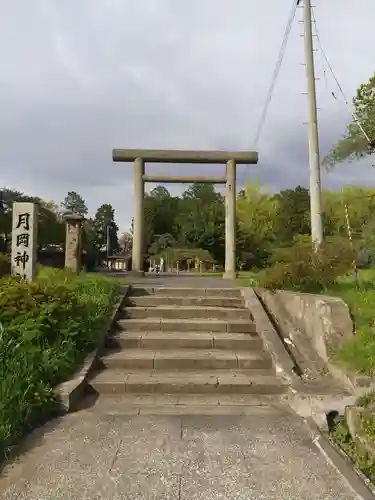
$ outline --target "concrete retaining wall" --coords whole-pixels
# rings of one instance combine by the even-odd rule
[[[315,350],[323,361],[328,362],[336,348],[354,335],[354,329],[348,306],[341,298],[326,296],[285,291],[275,291],[275,292],[257,288],[256,292],[259,296],[271,314],[277,318],[283,311],[286,315],[286,320],[291,323],[294,328],[298,330],[308,338]],[[282,323],[282,318],[277,319]]]
[[[354,327],[347,304],[340,298],[327,296],[285,291],[272,291],[256,288],[256,293],[263,303],[286,345],[293,355],[303,373],[315,378],[322,376],[327,372],[343,385],[353,390],[357,383],[350,374],[345,374],[342,369],[331,362],[332,355],[342,343],[354,336]]]

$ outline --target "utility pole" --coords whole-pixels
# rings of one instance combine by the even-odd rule
[[[308,121],[309,159],[310,185],[311,234],[312,242],[315,248],[319,248],[323,240],[323,232],[321,202],[320,156],[319,149],[318,124],[317,116],[316,93],[314,63],[312,23],[311,4],[311,0],[303,0],[304,4],[304,43],[306,66],[308,105]],[[298,6],[301,0],[298,0]]]

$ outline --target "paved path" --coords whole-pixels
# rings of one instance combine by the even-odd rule
[[[267,500],[296,499],[353,500],[357,497],[350,491],[345,482],[315,447],[303,422],[298,418],[279,409],[254,407],[247,416],[199,416],[195,417],[167,416],[135,416],[116,414],[108,415],[91,410],[84,410],[49,423],[32,436],[34,446],[0,476],[0,500],[131,500],[135,499],[162,500]]]

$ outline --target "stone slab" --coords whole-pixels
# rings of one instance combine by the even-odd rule
[[[239,394],[239,395],[217,394],[137,394],[126,393],[121,395],[102,395],[98,398],[93,396],[87,396],[82,407],[88,412],[100,412],[103,414],[118,415],[137,414],[144,408],[161,408],[165,414],[174,413],[174,408],[179,407],[186,408],[184,409],[216,407],[220,415],[220,406],[225,407],[239,407],[252,408],[256,407],[273,409],[279,407],[288,408],[282,400],[274,395],[255,395]]]
[[[107,340],[107,345],[128,348],[169,349],[187,348],[206,349],[215,349],[244,350],[254,350],[262,348],[262,342],[259,336],[250,334],[219,332],[212,333],[200,332],[173,332],[175,331],[165,332],[158,331],[150,332],[146,331],[144,332],[127,331],[120,332]]]
[[[218,380],[217,376],[209,371],[195,372],[156,372],[154,371],[149,373],[145,372],[136,374],[134,373],[128,376],[126,382],[126,392],[137,393],[151,393],[156,392],[165,394],[184,393],[210,393],[214,392],[218,384]]]
[[[243,307],[243,300],[239,297],[213,297],[205,296],[201,297],[197,296],[193,297],[186,296],[182,297],[175,296],[171,297],[155,295],[146,295],[144,296],[132,296],[128,298],[127,305],[134,306],[150,307],[165,306],[186,306],[215,307],[238,308]]]
[[[162,279],[155,277],[144,281],[144,286],[139,286],[139,284],[132,286],[132,296],[151,295],[169,297],[193,297],[197,296],[202,297],[232,297],[241,298],[241,293],[239,288],[227,287],[222,287],[223,281],[221,280],[209,278],[210,285],[215,284],[215,287],[205,288],[205,280],[201,278],[193,278],[190,282],[189,278],[183,278],[179,280],[174,280],[174,286],[165,285],[160,287]],[[151,286],[152,281],[153,281],[160,286]],[[196,285],[198,285],[190,288],[189,283]]]
[[[154,364],[155,352],[147,349],[129,349],[112,352],[105,351],[101,357],[101,362],[104,367],[108,369],[116,368],[117,369],[145,369],[149,370],[154,368]]]
[[[212,333],[198,332],[183,332],[179,333],[173,332],[146,332],[141,341],[141,346],[144,348],[159,349],[164,349],[164,350],[185,348],[188,349],[214,349],[214,337]]]
[[[207,332],[255,333],[256,329],[254,323],[251,321],[242,320],[235,321],[237,320],[223,321],[225,320],[195,319],[190,320],[182,319],[170,319],[149,318],[145,319],[123,319],[118,321],[119,328],[123,331],[161,331],[170,332],[168,331],[181,332],[191,331],[198,332],[200,331]]]
[[[228,320],[251,320],[252,318],[250,311],[248,309],[242,308],[233,309],[233,308],[201,306],[164,306],[144,307],[145,306],[127,307],[123,311],[123,317],[130,319],[141,319],[154,318],[171,319],[188,320],[193,319]]]
[[[192,350],[183,349],[177,350],[159,351],[155,353],[154,364],[154,369],[175,370],[184,370],[193,369],[197,370],[210,369],[226,369],[237,368],[237,358],[234,352],[229,351],[211,350]]]
[[[216,390],[220,393],[234,393],[257,394],[279,394],[286,391],[286,387],[282,385],[282,384],[270,370],[269,375],[264,374],[253,374],[254,372],[250,371],[250,375],[239,372],[231,372],[219,375],[218,380],[219,384]]]
[[[248,349],[261,349],[263,346],[262,342],[259,336],[258,336],[253,333],[221,333],[215,332],[213,335],[214,343],[214,347],[218,349]]]
[[[193,370],[185,371],[139,370],[126,371],[118,369],[103,370],[90,380],[90,385],[100,394],[145,393],[179,394],[198,393],[269,394],[279,394],[285,392],[286,388],[270,370],[205,370],[197,371]]]

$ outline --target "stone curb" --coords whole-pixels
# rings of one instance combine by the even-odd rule
[[[283,381],[289,385],[295,385],[299,386],[301,380],[295,372],[295,364],[285,348],[285,347],[277,332],[269,319],[262,305],[253,288],[241,288],[241,293],[244,299],[246,307],[250,310],[253,316],[257,332],[261,338],[265,348],[272,358],[273,364],[277,374]]]
[[[54,388],[54,392],[60,403],[61,414],[67,413],[75,410],[78,402],[86,389],[88,377],[98,358],[103,348],[107,334],[116,322],[130,290],[130,286],[124,286],[119,299],[114,306],[112,313],[103,329],[97,346],[86,357],[81,368],[76,372],[70,380],[63,382]]]
[[[285,400],[292,410],[303,419],[310,418],[323,432],[328,432],[327,415],[332,412],[337,412],[341,415],[344,414],[346,406],[354,404],[355,396],[348,394],[335,394],[331,393],[323,394],[309,393],[304,391],[302,382],[299,388],[293,387],[289,387]]]
[[[358,470],[354,466],[345,453],[330,441],[327,435],[321,431],[311,417],[304,419],[308,427],[314,444],[325,457],[337,470],[346,481],[351,488],[361,500],[374,500],[375,498],[374,492],[370,481]]]

